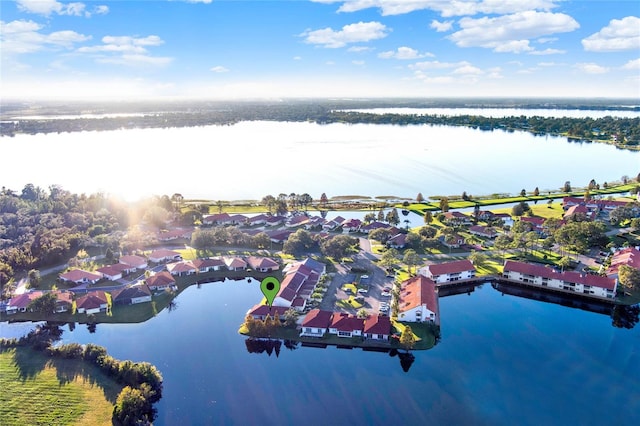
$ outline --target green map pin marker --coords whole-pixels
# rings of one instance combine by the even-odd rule
[[[273,302],[280,289],[280,282],[277,278],[273,277],[267,277],[261,281],[260,289],[266,298],[268,306],[272,307]]]

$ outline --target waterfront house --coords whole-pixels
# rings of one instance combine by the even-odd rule
[[[167,249],[159,249],[151,252],[148,256],[149,260],[154,263],[160,263],[168,261],[174,261],[182,259],[180,253],[176,251]]]
[[[8,315],[17,313],[18,312],[27,312],[29,304],[36,299],[44,294],[42,291],[31,291],[15,296],[9,300],[6,308],[6,312]]]
[[[462,226],[471,224],[471,218],[465,214],[455,211],[451,212],[444,212],[444,218],[443,222],[450,226]]]
[[[74,269],[60,275],[59,278],[64,281],[71,282],[78,284],[94,284],[99,281],[102,277],[102,275],[86,271],[79,269]]]
[[[155,291],[163,291],[169,288],[175,284],[175,280],[171,274],[167,271],[162,271],[157,273],[146,278],[145,281],[150,290]]]
[[[328,231],[333,230],[337,228],[342,225],[342,224],[345,220],[346,219],[340,216],[337,216],[336,218],[329,220],[323,225],[323,229]]]
[[[350,314],[344,313],[333,313],[332,319],[328,329],[329,333],[345,338],[362,336],[362,334],[364,327],[364,320]]]
[[[277,226],[282,225],[286,221],[286,217],[277,215],[273,216],[269,216],[266,220],[266,225],[269,226]]]
[[[301,327],[301,336],[318,337],[323,337],[331,324],[333,312],[314,309],[308,312],[303,321]]]
[[[504,263],[503,278],[522,283],[543,288],[565,292],[569,292],[586,296],[605,298],[614,298],[617,286],[617,279],[612,278],[580,273],[571,271],[559,272],[549,267],[533,264],[508,260]]]
[[[308,258],[303,261],[290,263],[283,269],[284,277],[281,283],[280,289],[273,303],[274,306],[292,307],[299,311],[304,310],[306,304],[319,281],[321,276],[326,272],[326,266],[322,263]]]
[[[365,225],[360,226],[360,231],[367,234],[374,230],[379,229],[397,229],[391,225],[390,224],[377,221],[375,221]]]
[[[272,242],[275,243],[281,244],[287,241],[288,237],[294,232],[290,230],[273,230],[271,231],[266,232]]]
[[[94,314],[102,312],[106,312],[108,308],[108,301],[107,294],[103,291],[93,291],[77,298],[76,303],[76,309],[77,313],[82,314]]]
[[[112,302],[116,305],[128,305],[149,302],[152,300],[152,296],[151,291],[146,284],[137,284],[132,286],[128,286],[114,291],[112,294]]]
[[[108,280],[115,281],[122,278],[124,273],[128,271],[129,267],[120,263],[109,265],[97,269],[96,272],[102,275],[102,277]]]
[[[239,257],[228,256],[224,257],[224,261],[229,271],[242,271],[246,269],[247,267],[247,263],[241,258]]]
[[[401,286],[398,302],[399,307],[398,312],[398,320],[410,322],[432,322],[439,325],[439,306],[435,283],[430,279],[422,275],[417,276],[403,282]]]
[[[51,291],[56,296],[55,309],[55,313],[58,313],[70,311],[72,308],[73,301],[72,297],[72,293],[65,291]]]
[[[265,214],[259,214],[252,217],[248,217],[246,221],[247,225],[252,226],[263,225],[267,223],[267,218],[268,220],[269,216]]]
[[[480,210],[477,215],[478,219],[482,221],[489,221],[495,218],[493,212],[484,210]]]
[[[290,228],[294,228],[302,226],[309,222],[309,218],[305,215],[301,214],[302,215],[297,215],[293,216],[286,222],[285,226]]]
[[[135,255],[126,255],[119,258],[119,263],[123,264],[129,267],[129,272],[133,272],[137,270],[142,270],[146,269],[148,265],[147,260],[143,257]]]
[[[262,305],[254,305],[247,313],[255,319],[260,320],[265,320],[268,315],[274,318],[277,312],[281,322],[285,321],[284,314],[289,308],[285,307]]]
[[[537,217],[526,217],[524,216],[520,218],[520,222],[527,224],[530,230],[535,232],[541,236],[545,234],[544,231],[545,218]]]
[[[360,230],[360,228],[362,225],[362,221],[358,219],[352,218],[353,219],[348,219],[344,221],[343,221],[341,225],[344,233],[356,232]]]
[[[197,270],[197,272],[202,273],[213,271],[218,271],[222,269],[222,268],[226,266],[225,262],[220,258],[198,258],[191,262]]]
[[[186,276],[191,275],[197,273],[198,269],[191,261],[181,261],[167,264],[166,267],[170,274],[176,276]]]
[[[424,276],[436,283],[443,283],[469,279],[474,278],[476,274],[476,270],[471,261],[465,259],[463,260],[434,264],[424,266],[418,270],[419,274]]]
[[[612,278],[618,278],[618,274],[620,266],[625,265],[633,268],[640,269],[640,250],[633,247],[629,247],[618,251],[614,253],[611,257],[610,265],[606,272],[607,277]]]
[[[226,224],[235,225],[245,225],[247,221],[247,216],[240,214],[235,214],[229,216]]]
[[[250,256],[247,259],[247,263],[252,270],[259,272],[271,272],[279,269],[279,264],[272,259],[266,257]]]
[[[225,225],[229,223],[230,218],[229,214],[225,213],[218,213],[220,214],[205,215],[202,220],[203,225],[209,225],[207,226],[218,225]]]
[[[391,330],[391,322],[389,316],[371,315],[365,320],[363,332],[366,339],[377,340],[381,340],[388,341]]]

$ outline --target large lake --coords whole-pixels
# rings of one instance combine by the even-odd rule
[[[165,380],[157,425],[264,424],[353,424],[568,425],[636,425],[640,419],[640,326],[630,330],[612,327],[610,316],[503,294],[487,283],[471,293],[441,298],[442,339],[432,350],[415,352],[415,361],[405,374],[398,359],[387,354],[334,348],[321,349],[301,347],[291,351],[282,346],[279,354],[247,353],[245,338],[236,332],[247,309],[260,298],[258,283],[254,282],[232,281],[190,287],[177,297],[177,310],[164,312],[142,324],[120,325],[98,324],[95,334],[90,334],[84,325],[78,325],[72,333],[65,328],[63,342],[96,343],[106,346],[115,358],[153,362],[161,371]],[[1,324],[0,335],[9,333],[10,325]]]
[[[519,193],[521,189],[559,189],[568,179],[575,186],[586,186],[592,178],[601,183],[619,180],[624,174],[634,178],[640,170],[640,152],[621,150],[607,144],[570,142],[561,137],[540,137],[523,132],[483,131],[469,128],[442,126],[403,126],[360,124],[354,125],[256,121],[223,126],[25,135],[0,138],[0,151],[3,165],[0,171],[0,184],[19,192],[27,182],[47,188],[52,184],[59,184],[74,193],[103,191],[134,199],[151,195],[182,193],[185,197],[226,200],[259,199],[268,194],[308,193],[316,199],[324,192],[330,197],[338,195],[393,196],[414,198],[419,191],[425,196],[470,194]]]

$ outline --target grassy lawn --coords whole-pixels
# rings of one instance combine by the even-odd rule
[[[502,274],[503,268],[503,263],[501,259],[497,260],[489,259],[481,266],[476,266],[477,276],[498,275]]]
[[[14,425],[111,425],[111,415],[116,398],[122,387],[117,384],[106,376],[94,366],[79,360],[51,359],[40,353],[27,348],[14,348],[0,352],[0,423],[7,426]]]

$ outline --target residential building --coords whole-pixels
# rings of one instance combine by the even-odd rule
[[[301,327],[301,336],[316,337],[323,337],[331,324],[331,320],[333,315],[333,312],[314,309],[308,312],[303,321]]]
[[[418,273],[428,278],[436,283],[443,283],[469,279],[476,277],[476,270],[471,261],[465,259],[456,261],[436,264],[426,265],[419,269]]]
[[[422,275],[417,276],[405,281],[401,285],[401,290],[399,296],[398,320],[410,322],[431,322],[440,325],[438,297],[436,291],[436,285],[432,280]]]
[[[539,287],[548,289],[574,293],[587,296],[605,298],[614,298],[617,286],[617,279],[588,274],[584,274],[571,271],[559,272],[549,267],[529,263],[510,261],[505,262],[502,276],[507,279]]]

